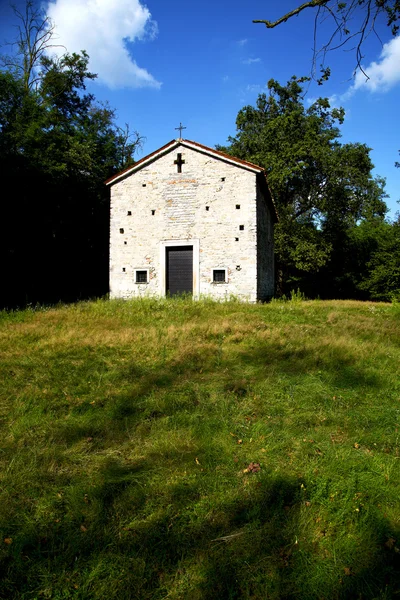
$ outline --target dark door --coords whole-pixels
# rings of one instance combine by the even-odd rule
[[[193,294],[193,246],[183,246],[181,247],[166,247],[167,294],[172,295],[186,293]]]

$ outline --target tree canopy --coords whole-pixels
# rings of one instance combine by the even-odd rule
[[[362,222],[383,222],[387,211],[383,181],[371,175],[373,166],[370,156],[370,149],[363,143],[340,143],[340,125],[345,117],[343,109],[331,108],[327,98],[319,98],[308,108],[304,106],[302,80],[293,77],[285,86],[273,79],[268,82],[269,94],[260,94],[255,106],[246,106],[239,111],[236,122],[237,133],[223,150],[264,167],[267,173],[269,185],[278,209],[280,220],[276,228],[275,245],[280,281],[280,292],[285,293],[301,282],[310,295],[328,296],[333,294],[332,285],[336,278],[336,294],[349,297],[365,293],[359,286],[359,278],[343,278],[341,270],[347,259],[343,250],[350,247],[350,232]]]
[[[49,56],[48,45],[52,43],[47,19],[28,2],[27,12],[19,13],[20,23],[18,40],[11,57],[7,57],[0,72],[0,159],[3,171],[12,183],[8,197],[3,197],[3,230],[0,242],[0,251],[4,259],[3,286],[2,304],[8,306],[30,302],[51,302],[108,293],[108,237],[109,205],[107,192],[103,183],[106,178],[133,162],[133,155],[141,141],[140,134],[118,127],[115,122],[115,112],[109,106],[96,102],[94,95],[86,92],[86,84],[97,76],[88,70],[88,57],[86,53],[64,54],[60,59]]]
[[[98,102],[85,86],[97,76],[89,71],[87,53],[65,54],[60,58],[51,58],[48,50],[53,38],[43,34],[51,29],[46,17],[28,1],[26,13],[18,13],[22,23],[12,57],[6,57],[0,72],[0,160],[3,172],[12,184],[8,195],[3,193],[1,251],[3,262],[1,303],[4,307],[29,303],[69,300],[103,294],[108,291],[108,248],[109,202],[104,180],[131,163],[141,140],[139,133],[116,126],[114,109]],[[275,244],[279,277],[279,293],[287,293],[299,285],[308,296],[388,299],[400,296],[399,249],[399,222],[391,223],[386,220],[384,181],[373,177],[370,150],[364,143],[340,143],[340,126],[345,116],[343,108],[331,108],[328,98],[320,98],[307,107],[303,100],[303,84],[306,79],[293,77],[285,86],[272,79],[268,84],[269,93],[259,95],[255,106],[246,106],[239,111],[236,122],[237,131],[223,150],[264,167],[280,218],[276,231]],[[380,8],[398,10],[398,5],[382,1]],[[397,12],[387,14],[395,27]],[[330,1],[321,3],[326,9]]]

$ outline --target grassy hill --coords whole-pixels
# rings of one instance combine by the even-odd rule
[[[262,599],[387,599],[400,597],[400,481],[399,454],[400,402],[400,305],[347,302],[274,302],[268,305],[205,302],[144,300],[131,302],[100,302],[0,314],[0,416],[1,420],[0,543],[0,597],[10,599]]]

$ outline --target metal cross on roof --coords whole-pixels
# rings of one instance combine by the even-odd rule
[[[182,130],[187,128],[181,125],[183,124],[180,122],[180,126],[176,128],[175,129],[175,130],[179,130],[180,132],[179,140],[180,139],[182,139]]]

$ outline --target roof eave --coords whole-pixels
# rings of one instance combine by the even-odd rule
[[[167,144],[150,154],[144,157],[138,161],[134,164],[113,176],[109,178],[105,181],[105,185],[110,185],[116,183],[130,175],[136,171],[139,170],[145,166],[145,164],[152,162],[164,154],[168,153],[170,151],[175,147],[179,145],[180,140],[171,140]]]
[[[240,167],[255,173],[261,173],[264,171],[262,167],[237,158],[195,142],[178,138],[177,140],[172,140],[159,149],[141,159],[131,166],[111,177],[105,181],[105,185],[113,185],[137,171],[180,145],[194,150],[199,152],[199,151],[229,163],[235,166]]]

